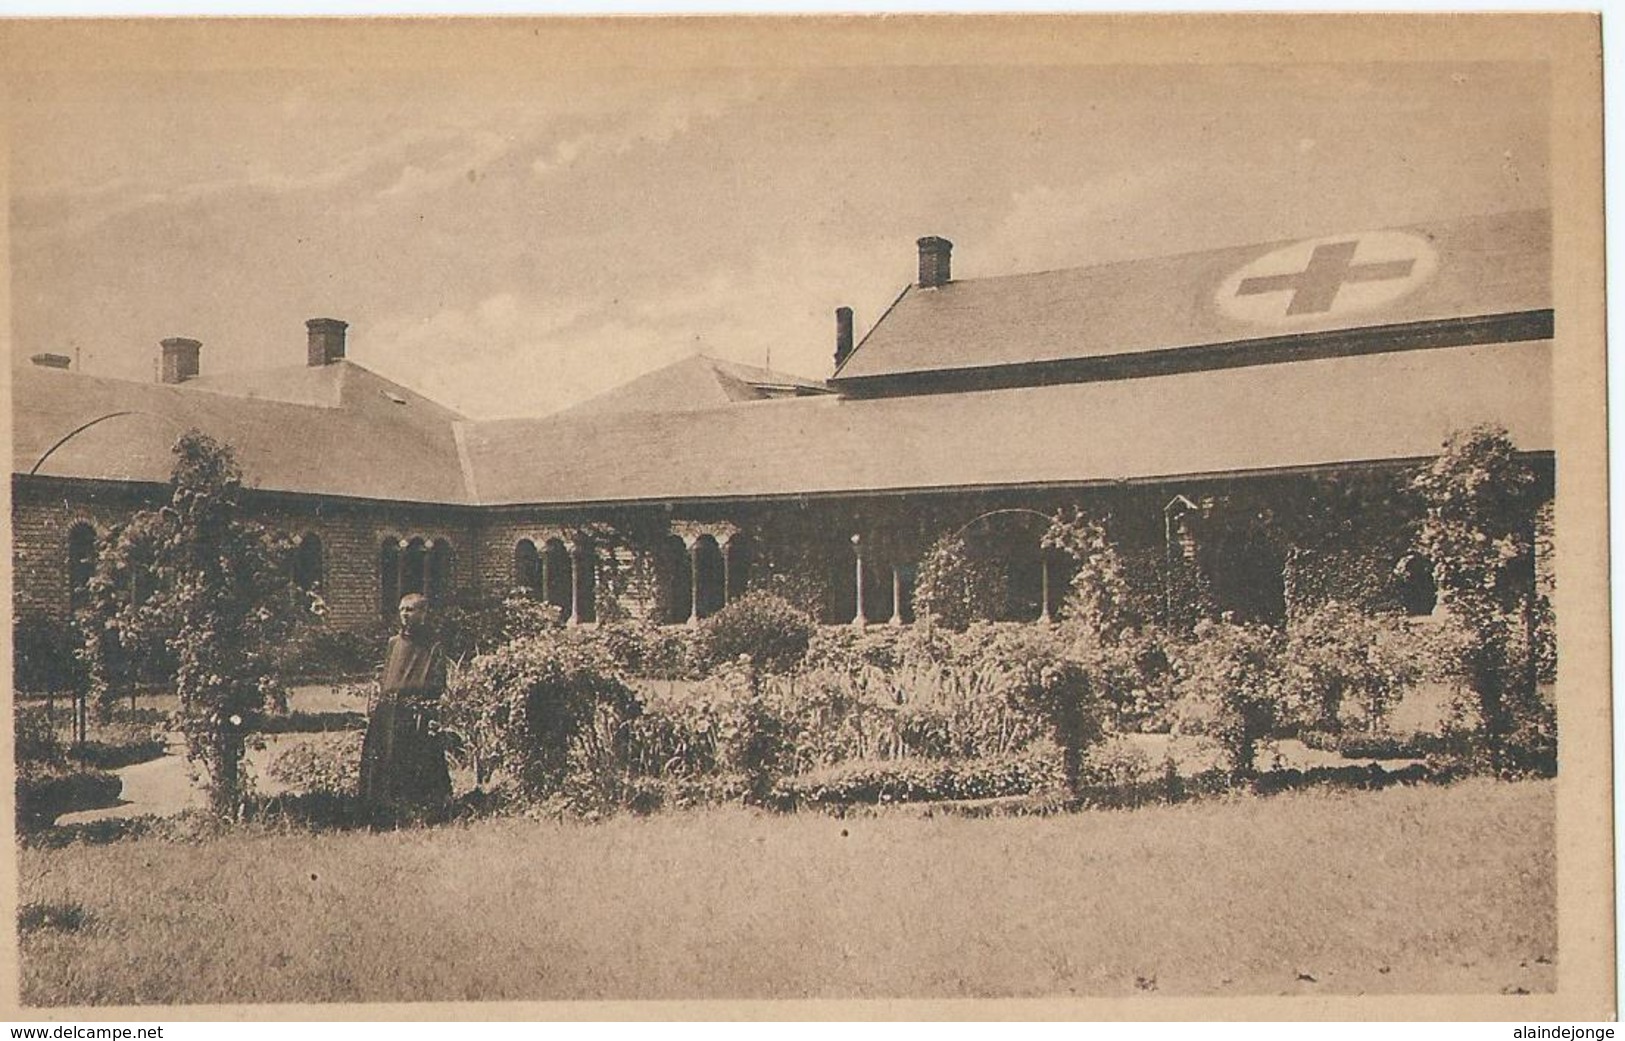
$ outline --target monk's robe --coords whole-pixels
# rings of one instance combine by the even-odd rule
[[[378,804],[405,804],[429,806],[444,802],[451,795],[449,774],[435,721],[439,703],[446,686],[446,661],[439,645],[405,633],[392,637],[363,745],[359,793],[364,800]]]

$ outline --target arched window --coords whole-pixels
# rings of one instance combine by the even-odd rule
[[[897,580],[899,598],[897,616],[903,623],[912,623],[915,619],[914,600],[914,590],[918,572],[918,564],[910,563],[899,564]]]
[[[559,538],[550,538],[545,543],[541,554],[542,566],[542,595],[544,602],[551,605],[559,611],[560,620],[567,620],[571,614],[572,567],[569,552]]]
[[[1219,612],[1240,622],[1252,622],[1278,626],[1283,625],[1286,617],[1284,562],[1281,552],[1264,537],[1246,530],[1219,536],[1204,554],[1213,597]]]
[[[690,551],[681,536],[671,534],[661,540],[657,561],[660,595],[660,621],[670,624],[682,624],[691,617],[692,580]]]
[[[400,540],[392,536],[386,536],[381,543],[378,560],[379,574],[379,607],[381,617],[388,622],[396,617],[402,592],[400,583],[401,561]]]
[[[533,541],[527,538],[518,540],[514,547],[512,580],[514,588],[526,591],[535,597],[542,593],[542,574],[541,559]]]
[[[705,533],[697,538],[692,551],[693,555],[695,601],[695,616],[702,618],[714,614],[724,605],[726,597],[725,581],[726,577],[722,550],[714,536]]]
[[[870,623],[887,622],[894,614],[892,579],[892,565],[884,546],[875,543],[865,546],[863,574],[863,604],[865,619]]]
[[[454,551],[449,541],[443,538],[436,538],[427,543],[426,573],[425,577],[424,592],[434,601],[443,602],[450,598],[455,591]]]
[[[1046,561],[1044,550],[1036,539],[1014,538],[1003,547],[1004,553],[1005,597],[997,619],[1011,621],[1030,621],[1044,617],[1045,574],[1044,570]]]
[[[727,566],[727,600],[731,602],[744,594],[749,584],[749,576],[752,558],[752,547],[749,537],[742,532],[736,532],[729,540],[724,548]]]
[[[324,562],[322,541],[315,533],[307,532],[299,537],[294,553],[292,564],[293,579],[299,588],[308,592],[317,590],[322,586]]]
[[[845,624],[855,621],[857,598],[856,584],[857,546],[847,537],[838,537],[838,541],[832,539],[819,548],[825,559],[821,621],[831,624]]]
[[[426,584],[427,574],[427,552],[424,541],[421,537],[413,537],[401,547],[399,593],[401,597],[414,593],[422,594],[427,592]]]
[[[1028,508],[1012,507],[991,511],[970,521],[957,532],[963,546],[954,585],[962,587],[969,619],[1018,622],[1031,622],[1053,618],[1063,596],[1056,582],[1057,558],[1065,555],[1047,552],[1041,543],[1050,523],[1048,516]],[[912,586],[904,595],[912,614]]]
[[[97,553],[97,534],[89,523],[81,522],[75,524],[69,529],[67,542],[68,556],[68,579],[70,607],[76,610],[88,604],[90,581],[95,572]]]
[[[1433,565],[1428,558],[1419,554],[1408,554],[1395,569],[1398,597],[1406,613],[1414,617],[1432,616],[1437,606],[1438,596]]]
[[[588,624],[596,620],[596,589],[598,558],[596,547],[589,541],[584,540],[576,543],[574,549],[577,566],[574,573],[576,581],[575,596],[575,621]]]

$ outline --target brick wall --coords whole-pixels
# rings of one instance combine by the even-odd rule
[[[1199,500],[1245,491],[1243,498],[1284,507],[1294,500],[1296,477],[1080,491],[1016,491],[721,504],[709,507],[631,506],[611,509],[507,508],[483,510],[264,494],[247,497],[249,517],[292,535],[312,533],[323,542],[322,588],[332,624],[347,628],[369,628],[381,619],[379,560],[384,539],[430,538],[452,546],[451,586],[457,596],[495,598],[514,588],[513,551],[520,538],[529,538],[542,550],[547,539],[597,536],[600,559],[599,615],[668,620],[671,603],[687,604],[687,575],[671,566],[666,540],[675,532],[735,530],[748,551],[748,579],[735,586],[783,591],[828,623],[850,620],[856,596],[852,534],[862,535],[866,559],[866,612],[872,620],[890,616],[891,567],[899,564],[908,576],[933,539],[993,510],[1021,508],[1046,514],[1079,505],[1095,517],[1106,517],[1126,556],[1154,561],[1162,556],[1163,505],[1175,491]],[[19,612],[65,616],[69,610],[68,539],[72,525],[87,521],[101,534],[130,513],[163,503],[168,489],[46,478],[13,477],[14,607]],[[1364,512],[1357,528],[1298,556],[1293,585],[1303,607],[1333,595],[1370,606],[1390,606],[1392,567],[1408,547],[1407,516]],[[1537,520],[1537,564],[1543,593],[1553,585],[1550,505]]]
[[[313,497],[251,494],[245,497],[246,518],[291,535],[315,534],[322,542],[322,592],[332,624],[346,628],[367,628],[381,618],[379,560],[383,539],[420,537],[446,542],[452,548],[451,586],[457,592],[479,587],[483,567],[475,517],[469,510],[394,504],[377,504]],[[13,478],[13,530],[14,610],[63,617],[69,612],[68,533],[75,523],[90,522],[102,536],[116,523],[142,509],[155,508],[167,500],[167,487],[135,487],[53,479]]]
[[[166,490],[105,484],[98,486],[82,482],[34,481],[14,476],[13,483],[12,538],[14,609],[18,614],[41,614],[64,619],[70,610],[68,538],[73,525],[90,523],[101,536],[116,523],[136,511],[161,504],[166,498]]]

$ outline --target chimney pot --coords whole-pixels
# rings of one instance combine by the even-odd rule
[[[161,341],[160,372],[160,381],[165,384],[177,384],[198,376],[200,371],[199,359],[201,344],[198,340],[172,336]]]
[[[41,367],[66,370],[71,367],[71,358],[67,356],[53,353],[40,353],[32,355],[30,359],[33,364]]]
[[[838,369],[851,354],[854,346],[853,325],[853,312],[851,308],[842,306],[835,309],[836,329],[835,365]]]
[[[948,283],[951,279],[950,267],[952,244],[949,240],[935,236],[927,236],[917,240],[919,260],[919,272],[918,285],[922,288],[935,288]]]
[[[314,318],[307,321],[308,341],[307,365],[313,367],[326,365],[345,358],[346,322],[330,318]]]

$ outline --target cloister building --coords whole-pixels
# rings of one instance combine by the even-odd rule
[[[833,373],[819,382],[696,355],[559,413],[532,418],[471,420],[346,358],[344,321],[308,320],[297,364],[255,372],[208,372],[206,346],[182,337],[158,344],[156,380],[145,383],[84,375],[53,354],[13,369],[13,594],[17,613],[66,617],[89,576],[97,539],[129,513],[164,500],[176,435],[196,427],[233,446],[248,476],[254,518],[298,537],[297,580],[320,591],[337,626],[372,626],[407,592],[476,600],[526,588],[575,625],[623,615],[680,625],[707,616],[749,588],[778,588],[831,623],[910,623],[918,562],[934,539],[956,531],[1000,573],[999,618],[1053,617],[1070,565],[1040,547],[1046,516],[1075,506],[1104,519],[1127,557],[1172,606],[1178,581],[1200,584],[1214,609],[1277,621],[1299,600],[1332,590],[1425,613],[1433,607],[1428,565],[1408,552],[1406,507],[1375,491],[1438,451],[1450,432],[1486,422],[1503,427],[1553,488],[1551,359],[1561,346],[1551,305],[1549,216],[1519,212],[1049,272],[954,280],[951,243],[935,236],[918,240],[918,275],[858,342],[850,309],[836,311]],[[1326,504],[1343,501],[1347,517],[1325,521]]]

